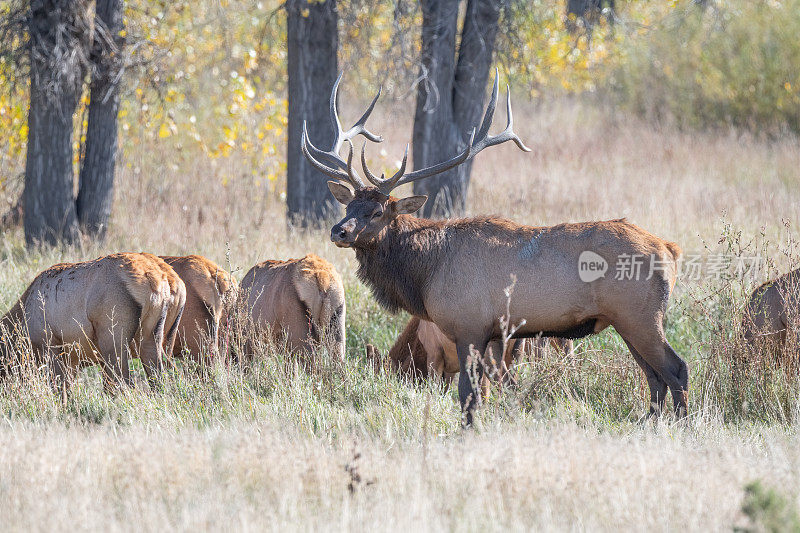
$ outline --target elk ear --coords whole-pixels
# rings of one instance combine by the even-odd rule
[[[428,197],[424,195],[418,195],[405,198],[398,200],[395,204],[395,210],[397,214],[412,214],[421,208],[426,202]]]
[[[347,205],[351,202],[354,197],[354,193],[350,188],[343,184],[335,181],[328,181],[327,183],[330,191],[336,200],[342,204]]]

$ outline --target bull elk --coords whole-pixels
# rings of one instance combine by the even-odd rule
[[[394,197],[390,194],[396,187],[438,174],[470,160],[483,149],[510,141],[525,151],[530,151],[513,131],[510,92],[507,96],[507,128],[497,136],[489,133],[498,97],[498,82],[496,74],[492,95],[479,129],[473,131],[464,149],[450,160],[406,173],[408,147],[398,171],[389,178],[375,176],[368,168],[365,154],[366,140],[361,152],[361,164],[368,186],[354,168],[352,139],[360,134],[375,142],[382,138],[368,131],[365,125],[378,97],[351,129],[343,131],[336,108],[337,81],[333,87],[329,108],[335,132],[332,149],[323,151],[312,144],[304,127],[301,150],[313,166],[335,180],[328,182],[330,193],[347,208],[344,218],[331,228],[331,239],[337,247],[355,249],[359,278],[369,285],[378,302],[392,313],[402,309],[435,324],[455,342],[459,361],[459,394],[465,425],[470,425],[477,400],[468,371],[471,348],[482,354],[489,342],[499,338],[501,316],[520,326],[515,337],[547,336],[574,339],[593,334],[613,325],[646,375],[650,391],[651,415],[662,412],[667,388],[671,390],[677,416],[687,413],[688,367],[666,340],[663,325],[668,299],[675,284],[680,248],[624,220],[561,224],[550,227],[528,227],[494,215],[452,220],[428,220],[412,216],[427,201],[427,196]],[[628,257],[638,257],[644,276],[602,276],[587,282],[581,280],[578,260],[585,250],[608,265]],[[504,290],[515,275],[517,285],[508,308]],[[350,145],[346,161],[338,154],[344,141]]]
[[[170,266],[154,255],[142,253],[117,253],[86,262],[57,264],[39,273],[17,302],[0,320],[6,338],[0,350],[1,363],[5,374],[13,364],[13,336],[29,337],[35,361],[48,363],[54,383],[65,392],[72,380],[77,369],[84,365],[101,364],[105,390],[111,391],[119,380],[130,385],[129,358],[139,356],[152,386],[160,371],[164,352],[171,353],[186,298],[186,289],[180,278]]]
[[[800,340],[796,337],[800,331],[800,268],[782,276],[775,280],[762,284],[751,295],[745,308],[743,323],[743,330],[745,339],[753,348],[760,344],[782,351],[789,349],[790,333],[794,334],[795,351]]]
[[[275,340],[285,340],[290,351],[298,353],[308,359],[314,351],[314,345],[323,341],[326,334],[330,336],[334,354],[339,359],[343,359],[345,351],[345,318],[346,310],[343,284],[340,275],[330,263],[313,254],[309,254],[302,258],[283,261],[270,260],[257,264],[246,273],[240,285],[240,291],[244,295],[246,308],[255,326],[269,328],[274,335]],[[253,354],[252,345],[248,342],[247,353]]]
[[[235,301],[237,286],[236,282],[231,275],[208,258],[197,255],[187,256],[160,256],[178,275],[183,281],[186,287],[186,301],[178,332],[178,342],[175,343],[172,355],[180,358],[185,353],[198,364],[209,363],[209,357],[219,353],[219,334],[220,324],[231,316],[233,305]]]

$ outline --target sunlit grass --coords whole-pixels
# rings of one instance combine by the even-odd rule
[[[455,388],[436,383],[416,385],[373,368],[363,356],[366,342],[386,354],[408,317],[387,315],[356,276],[353,252],[332,247],[325,228],[305,233],[287,229],[278,193],[253,188],[251,182],[220,179],[248,172],[247,163],[234,160],[210,163],[199,154],[179,156],[152,145],[131,149],[139,174],[121,166],[113,219],[105,245],[25,252],[20,231],[6,232],[0,245],[0,301],[5,311],[40,270],[56,262],[82,260],[117,250],[204,254],[240,276],[259,260],[316,253],[332,262],[343,275],[347,300],[347,358],[334,364],[322,352],[313,371],[308,372],[276,346],[260,342],[252,370],[217,363],[205,376],[180,362],[166,370],[159,391],[150,391],[137,362],[134,389],[110,396],[103,393],[97,369],[86,370],[64,405],[37,371],[9,379],[0,389],[0,515],[12,530],[32,521],[62,530],[78,522],[88,529],[154,529],[166,523],[174,529],[239,527],[254,529],[403,529],[513,529],[726,528],[738,522],[744,485],[756,478],[794,494],[798,488],[797,379],[760,353],[743,370],[733,362],[746,351],[739,340],[740,309],[756,280],[726,279],[678,283],[666,321],[667,339],[690,365],[690,418],[678,424],[668,415],[656,426],[644,421],[649,391],[640,371],[613,329],[579,342],[573,358],[552,351],[518,365],[518,387],[495,388],[482,407],[475,430],[463,432]],[[522,223],[541,224],[623,217],[693,252],[764,253],[774,261],[773,274],[797,264],[797,250],[788,245],[798,228],[782,221],[796,215],[800,192],[784,183],[800,166],[796,142],[690,134],[658,128],[579,104],[557,101],[538,110],[519,104],[516,127],[535,151],[530,157],[506,150],[488,151],[475,161],[470,200],[471,213],[501,213]],[[401,153],[409,116],[386,108],[376,111],[374,129],[387,136],[387,154]],[[178,171],[160,163],[179,160]]]

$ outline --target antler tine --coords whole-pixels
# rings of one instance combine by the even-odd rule
[[[399,181],[405,173],[407,161],[409,146],[407,142],[404,154],[400,167],[396,173],[392,177],[387,180],[385,185],[380,189],[387,194],[398,185]]]
[[[465,148],[456,156],[446,161],[436,164],[432,166],[417,170],[406,174],[401,177],[393,176],[393,180],[392,189],[408,183],[422,179],[444,172],[461,164],[471,157],[472,146],[476,131],[474,128],[471,133],[469,142]],[[381,191],[387,193],[386,191]]]
[[[347,171],[330,167],[321,162],[311,153],[329,156],[331,155],[313,146],[308,137],[306,122],[304,120],[301,147],[303,153],[309,162],[319,171],[341,182],[348,183],[358,189],[364,187],[364,183],[352,167],[352,156],[353,152],[352,143],[348,140],[350,147],[350,152],[347,165],[346,164]],[[344,163],[340,158],[340,162]]]
[[[526,146],[514,131],[514,116],[511,112],[511,89],[506,82],[506,115],[508,118],[508,122],[506,126],[505,132],[507,132],[518,148],[524,152],[529,152],[532,150]]]
[[[372,142],[382,142],[382,137],[367,130],[365,124],[373,110],[381,93],[380,89],[358,121],[348,130],[344,131],[339,118],[337,106],[337,98],[339,85],[343,76],[341,71],[332,87],[329,108],[334,134],[333,142],[330,150],[322,150],[313,145],[308,137],[306,121],[303,125],[302,149],[304,154],[314,167],[329,176],[341,181],[346,182],[358,189],[365,187],[364,183],[352,167],[351,162],[346,163],[339,154],[343,143],[348,142],[351,146],[351,156],[353,150],[351,140],[360,134]]]
[[[353,126],[348,131],[343,133],[344,140],[350,140],[360,134],[362,135],[372,142],[379,143],[383,141],[382,136],[374,134],[366,129],[365,123],[371,114],[382,92],[382,88],[379,87],[378,91],[365,112]]]
[[[507,127],[505,131],[509,133],[513,141],[522,151],[527,152],[531,152],[532,150],[524,144],[518,136],[513,131],[513,116],[512,112],[511,103],[510,88],[507,83]]]
[[[370,182],[382,192],[387,194],[396,187],[398,182],[403,177],[407,165],[407,161],[409,146],[407,143],[403,158],[400,167],[397,172],[387,179],[383,179],[383,174],[381,174],[380,178],[376,176],[368,169],[365,153],[366,141],[362,147],[361,159],[362,165],[365,175]]]
[[[507,84],[507,125],[504,131],[497,135],[488,135],[488,127],[486,127],[486,132],[483,136],[479,136],[477,141],[472,147],[470,158],[485,148],[509,141],[513,141],[522,151],[528,152],[532,151],[521,140],[513,130],[513,117],[511,103],[510,89]],[[484,131],[485,124],[480,128]],[[489,114],[489,110],[487,110],[487,117]]]
[[[478,153],[485,148],[509,141],[513,141],[521,150],[529,152],[530,150],[513,131],[513,118],[511,104],[510,89],[507,84],[507,124],[506,129],[498,135],[493,136],[488,133],[492,124],[499,94],[499,72],[496,67],[492,93],[481,123],[480,128],[472,130],[468,144],[459,154],[446,161],[402,175],[405,168],[405,155],[401,170],[390,179],[377,181],[370,179],[381,191],[387,194],[394,188],[404,184],[422,179],[444,172],[461,164],[471,159]],[[366,167],[362,152],[362,163],[366,172]]]
[[[362,168],[367,179],[371,183],[378,188],[385,181],[383,178],[383,174],[381,174],[380,178],[374,175],[369,169],[366,162],[365,150],[366,146],[366,141],[362,144],[361,157]]]
[[[358,175],[355,171],[352,164],[353,158],[354,148],[352,143],[348,138],[347,143],[349,147],[347,162],[347,174],[349,175],[351,182],[357,189],[366,187],[365,185]]]
[[[343,75],[342,70],[333,86],[329,105],[330,109],[331,120],[335,129],[334,141],[331,149],[329,153],[337,154],[345,141],[350,140],[360,134],[373,142],[383,142],[382,136],[373,133],[366,129],[365,123],[371,114],[381,93],[381,87],[378,91],[365,112],[353,126],[345,132],[343,129],[338,114],[337,104],[338,88]]]
[[[497,68],[495,68],[495,77],[491,97],[485,113],[480,127],[477,134],[477,139],[482,139],[487,136],[492,123],[499,93],[499,88],[498,84],[499,76],[499,72]]]
[[[315,153],[325,154],[313,145],[308,138],[306,121],[304,120],[301,144],[301,148],[303,153],[310,163],[318,170],[329,176],[341,181],[349,181],[349,177],[343,171],[329,167],[319,161],[311,152],[312,149]]]
[[[338,87],[343,76],[343,71],[340,72],[332,88],[329,106],[331,121],[335,129],[335,133],[331,151],[338,154],[338,151],[341,147],[341,139],[343,132],[342,126],[338,116],[337,105],[336,106],[338,91]]]

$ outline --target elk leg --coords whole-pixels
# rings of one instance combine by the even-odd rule
[[[516,385],[517,382],[513,372],[515,365],[518,361],[522,361],[525,355],[525,347],[526,343],[525,339],[512,339],[506,351],[503,355],[500,371],[500,382],[502,386],[512,385]]]
[[[463,419],[462,424],[466,427],[472,426],[473,420],[473,411],[477,407],[479,400],[473,385],[473,375],[472,370],[474,367],[475,372],[474,375],[476,383],[480,383],[483,371],[481,361],[474,361],[478,364],[473,364],[470,347],[472,346],[481,355],[485,350],[487,343],[485,340],[479,343],[473,343],[457,342],[456,344],[460,370],[458,387]]]
[[[120,323],[113,330],[109,328],[104,329],[96,328],[98,332],[97,347],[102,357],[103,383],[105,392],[111,394],[116,393],[116,386],[120,381],[127,386],[132,385],[129,368],[129,361],[130,357],[129,346],[136,329],[136,324],[124,326]]]
[[[253,340],[253,335],[255,335],[255,331],[251,330],[247,332],[243,348],[243,353],[238,353],[237,350],[235,356],[236,361],[245,372],[249,371],[255,357],[255,344]]]
[[[657,417],[660,416],[664,409],[668,385],[649,364],[644,359],[630,342],[625,341],[634,359],[644,372],[648,383],[650,394],[650,410],[649,415]]]
[[[45,357],[47,362],[50,375],[51,384],[56,395],[60,396],[61,402],[65,405],[68,395],[68,390],[71,384],[71,378],[67,363],[59,350],[49,346],[44,349]]]
[[[145,332],[139,351],[139,358],[142,362],[150,389],[154,391],[158,388],[158,378],[160,377],[163,366],[164,350],[164,330],[169,310],[168,306],[164,304],[153,328]],[[169,344],[169,355],[172,355],[173,344]],[[174,324],[176,331],[180,314]],[[184,310],[181,306],[181,314]]]
[[[688,368],[685,362],[671,347],[662,334],[652,340],[644,339],[640,336],[636,338],[629,338],[622,334],[623,338],[627,338],[633,345],[643,359],[667,384],[672,394],[676,415],[680,418],[686,416],[688,409]]]
[[[312,372],[315,367],[315,361],[317,349],[319,345],[317,341],[310,335],[301,340],[298,344],[298,348],[294,350],[300,358],[301,363],[306,372]]]
[[[293,356],[298,358],[305,371],[309,372],[314,369],[314,361],[320,340],[317,327],[314,324],[308,314],[304,313],[302,320],[291,320],[284,324],[273,326],[273,331],[279,328],[282,334],[277,338],[284,339],[288,352]]]
[[[92,325],[97,337],[96,345],[101,357],[102,376],[105,393],[113,394],[120,379],[129,387],[132,383],[129,370],[129,362],[133,352],[131,348],[139,323],[140,312],[136,305],[117,303],[110,316],[104,315],[96,321],[92,321]]]
[[[571,339],[551,338],[551,345],[554,345],[560,352],[569,357],[574,357],[574,341]]]
[[[154,327],[149,333],[145,333],[141,343],[139,356],[147,377],[151,390],[155,390],[158,386],[158,379],[162,370],[162,357],[164,353],[164,335],[165,323],[167,315],[167,308],[165,305]]]
[[[218,316],[210,315],[210,336],[209,357],[205,358],[207,364],[211,362],[216,358],[219,358],[220,352],[219,341],[220,317]]]
[[[173,310],[164,308],[167,313],[164,317],[164,326],[169,323],[171,323],[165,337],[161,333],[162,339],[159,343],[159,352],[163,352],[166,356],[172,358],[179,328],[185,305],[181,305],[174,316],[173,314]]]
[[[502,344],[498,341],[491,341],[488,344],[483,356],[483,375],[480,383],[484,400],[488,399],[491,388],[491,382],[496,381],[502,384],[503,375]]]
[[[676,383],[671,383],[668,381],[673,399],[676,415],[680,418],[685,417],[688,413],[688,367],[686,363],[673,349],[665,339],[663,342],[665,351],[672,364],[677,366]]]
[[[160,342],[158,345],[154,339],[146,338],[141,342],[140,355],[140,359],[146,374],[148,382],[152,390],[156,390],[158,386],[158,379],[162,371],[161,350]]]
[[[183,356],[183,351],[188,351],[188,359],[194,362],[199,368],[204,369],[209,366],[218,353],[218,340],[219,320],[207,306],[203,305],[201,309],[189,313],[185,312],[181,318],[182,322],[179,328],[179,337],[175,350]]]

